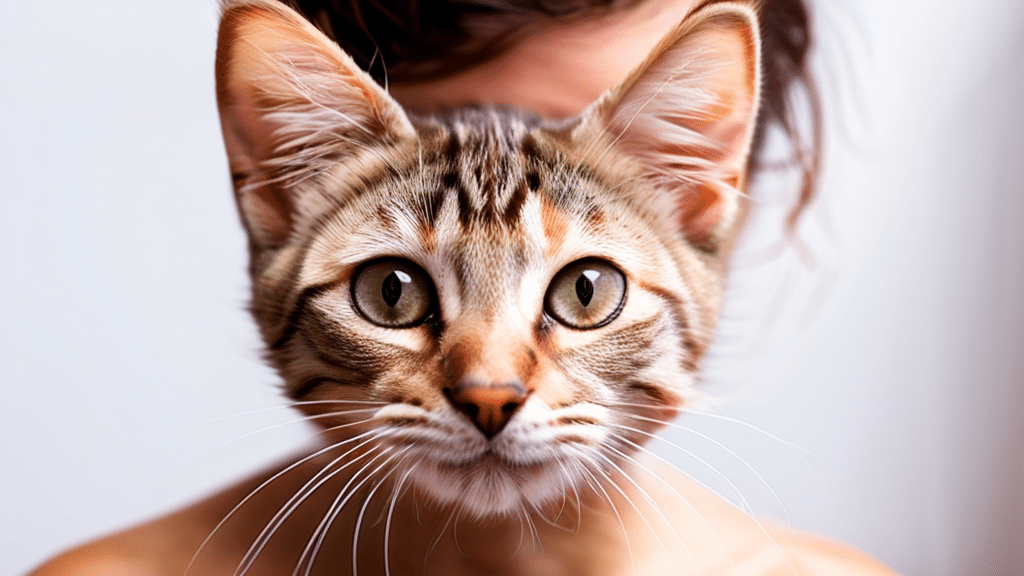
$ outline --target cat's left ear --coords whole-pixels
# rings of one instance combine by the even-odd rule
[[[704,5],[692,13],[665,38],[641,66],[582,113],[581,121],[572,136],[585,148],[600,150],[609,145],[638,162],[643,175],[658,191],[660,198],[651,199],[678,214],[678,221],[690,243],[713,252],[734,231],[756,119],[759,97],[760,48],[755,9],[741,3],[717,3]]]

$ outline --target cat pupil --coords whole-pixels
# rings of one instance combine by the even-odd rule
[[[390,307],[394,307],[400,298],[402,293],[402,282],[409,282],[412,278],[400,271],[393,271],[384,278],[382,285],[382,296],[386,304]],[[402,278],[398,275],[405,276]]]
[[[575,284],[576,295],[583,306],[588,306],[592,299],[594,294],[594,284],[588,276],[587,272],[580,275]],[[594,274],[595,278],[598,275]]]

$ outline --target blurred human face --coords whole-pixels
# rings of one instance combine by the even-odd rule
[[[389,90],[397,100],[410,110],[424,112],[483,103],[530,110],[552,118],[568,117],[576,114],[639,65],[657,43],[693,6],[695,0],[652,0],[624,10],[569,22],[543,22],[516,44],[494,58],[451,76],[433,80],[393,83]]]

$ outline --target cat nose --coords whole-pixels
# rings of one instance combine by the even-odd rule
[[[505,384],[481,384],[470,382],[461,382],[453,388],[445,387],[444,392],[445,396],[454,407],[465,414],[488,439],[498,434],[508,423],[515,413],[525,401],[528,395],[526,388],[518,382]]]

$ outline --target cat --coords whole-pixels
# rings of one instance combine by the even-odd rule
[[[721,290],[722,258],[733,232],[758,98],[757,36],[751,9],[732,5],[712,5],[673,32],[646,66],[573,122],[552,126],[535,117],[494,109],[465,110],[427,118],[409,117],[383,90],[306,23],[277,8],[245,4],[226,11],[217,60],[218,98],[239,206],[250,239],[254,313],[274,364],[284,378],[286,393],[327,429],[345,426],[337,441],[373,429],[367,445],[400,450],[416,467],[409,482],[441,504],[460,502],[476,516],[507,514],[520,506],[542,506],[582,481],[587,467],[604,465],[608,446],[631,453],[650,428],[645,419],[664,420],[693,396],[696,367],[712,336]],[[349,414],[331,416],[347,400],[385,402],[366,425],[354,424]]]
[[[647,453],[643,445],[659,427],[701,399],[695,380],[722,302],[726,263],[742,219],[745,176],[759,100],[760,72],[757,13],[746,3],[717,2],[702,4],[670,32],[640,67],[575,118],[554,122],[520,111],[481,107],[433,115],[411,115],[331,41],[289,8],[267,0],[228,3],[222,17],[216,57],[217,97],[238,207],[249,240],[253,314],[287,395],[321,431],[325,446],[187,508],[56,559],[37,574],[387,574],[656,575],[681,574],[888,574],[853,551],[769,529],[694,487]]]

